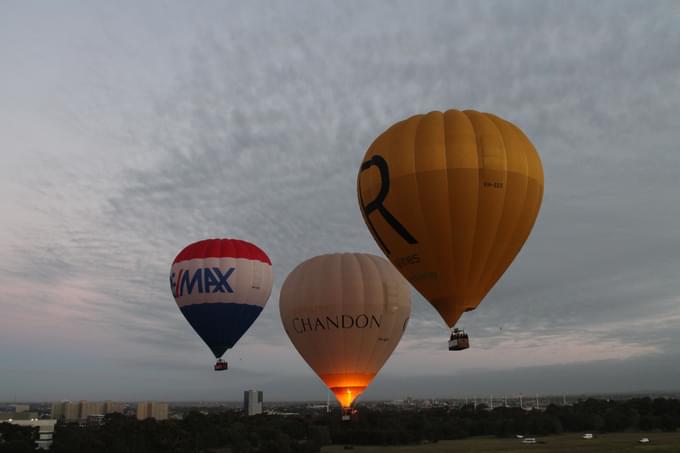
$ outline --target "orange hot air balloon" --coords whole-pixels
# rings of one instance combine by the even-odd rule
[[[346,414],[352,403],[366,388],[395,349],[405,329],[411,311],[410,288],[401,275],[384,259],[373,255],[357,253],[343,253],[318,256],[304,261],[289,274],[283,285],[280,296],[280,312],[285,331],[300,354],[334,394]]]
[[[492,114],[473,111],[450,110],[413,116],[392,126],[375,140],[366,152],[358,176],[358,197],[363,217],[373,236],[385,254],[406,278],[438,311],[449,327],[454,326],[464,312],[475,309],[513,260],[528,237],[539,211],[543,192],[543,171],[539,156],[528,138],[515,125]]]

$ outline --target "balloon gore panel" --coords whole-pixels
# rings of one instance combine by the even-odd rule
[[[231,349],[240,338],[250,327],[262,311],[262,307],[254,305],[230,303],[212,303],[208,304],[198,304],[181,307],[181,311],[190,324],[212,351],[217,358],[221,357],[227,349]]]

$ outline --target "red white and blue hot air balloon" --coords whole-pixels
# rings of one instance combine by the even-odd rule
[[[232,348],[258,317],[270,296],[272,285],[272,271],[270,258],[259,248],[249,242],[233,239],[208,239],[188,245],[176,257],[171,267],[170,282],[172,293],[182,313],[193,328],[210,348],[218,361],[215,366],[215,370],[227,370],[227,363],[220,359],[226,351]]]

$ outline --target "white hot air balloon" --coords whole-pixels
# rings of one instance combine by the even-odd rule
[[[373,255],[357,253],[345,253],[318,256],[303,262],[289,274],[282,287],[280,298],[280,311],[285,330],[299,353],[335,395],[342,406],[345,416],[352,412],[351,404],[367,387],[395,349],[404,331],[411,312],[410,290],[407,282],[391,264],[382,258]]]

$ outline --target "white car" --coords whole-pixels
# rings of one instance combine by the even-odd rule
[[[585,433],[587,434],[583,434],[582,437],[584,439],[592,439],[594,438],[593,434],[589,433]]]
[[[534,438],[524,438],[522,441],[523,444],[534,444],[536,443],[536,439]]]
[[[639,443],[650,443],[650,442],[649,438],[644,437],[639,440]]]

